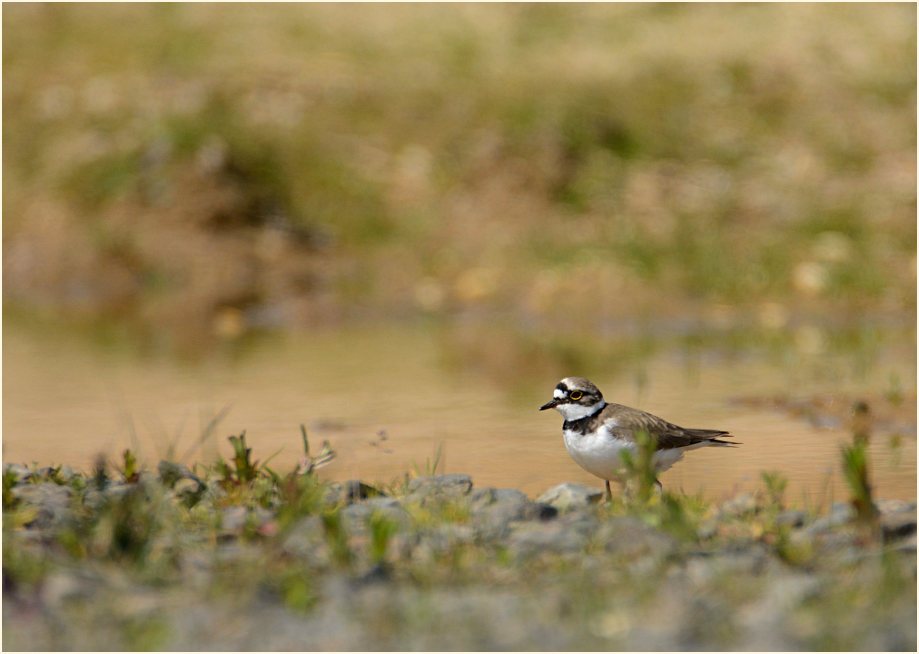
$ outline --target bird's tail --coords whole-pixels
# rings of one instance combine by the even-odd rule
[[[740,445],[741,443],[734,441],[719,440],[724,437],[732,437],[729,431],[701,429],[686,429],[685,432],[690,437],[693,444],[698,443],[706,442],[713,445],[730,446]]]

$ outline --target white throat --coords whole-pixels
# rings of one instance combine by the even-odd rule
[[[567,422],[581,419],[586,417],[592,415],[606,406],[605,400],[601,400],[593,405],[586,406],[577,404],[561,404],[555,407],[563,416]]]

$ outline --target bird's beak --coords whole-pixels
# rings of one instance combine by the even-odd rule
[[[540,407],[540,411],[548,409],[554,408],[558,405],[558,401],[557,399],[553,399]]]

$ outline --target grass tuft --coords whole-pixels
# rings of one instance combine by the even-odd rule
[[[630,481],[636,488],[636,501],[641,504],[647,504],[655,491],[659,486],[653,460],[654,453],[656,449],[656,437],[646,430],[639,430],[635,435],[637,447],[635,451],[627,450],[623,451],[622,458]]]
[[[441,467],[444,460],[444,442],[439,442],[432,461],[431,457],[426,457],[423,469],[412,459],[411,466],[415,477],[428,476],[433,476],[438,474],[442,474],[443,471]]]
[[[770,503],[780,509],[785,508],[785,493],[788,483],[787,477],[778,471],[761,471],[761,478],[765,486]]]

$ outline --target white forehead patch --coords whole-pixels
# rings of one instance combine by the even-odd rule
[[[562,399],[566,397],[566,392],[559,388],[556,388],[553,393],[553,397],[557,399]]]

